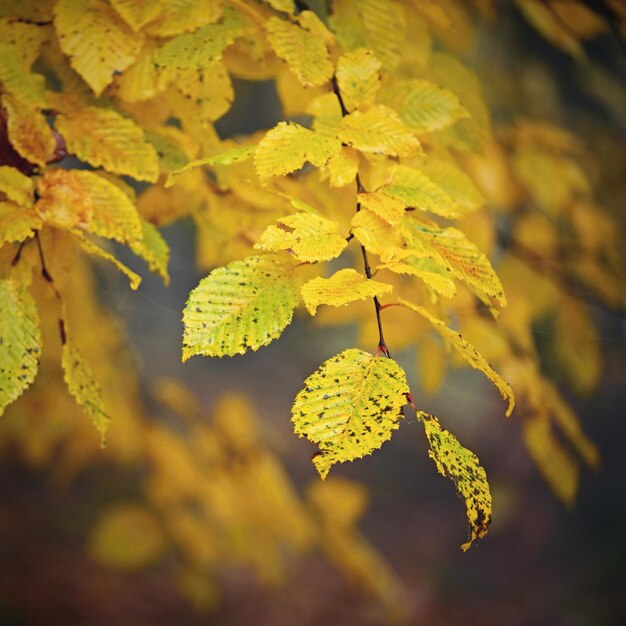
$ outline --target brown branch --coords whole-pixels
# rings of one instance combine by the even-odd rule
[[[381,317],[380,311],[383,309],[377,296],[373,297],[379,335],[378,353],[383,352],[387,357],[391,356],[385,342]],[[336,76],[332,77],[332,89],[338,99],[343,118],[349,114],[344,101],[341,95]],[[364,246],[360,244],[364,265],[364,269],[367,279],[372,279],[372,274],[367,252]],[[357,171],[355,181],[356,179],[357,194],[366,192],[361,180]],[[361,209],[361,204],[357,199],[356,208],[357,214]],[[349,236],[351,240],[353,235]]]

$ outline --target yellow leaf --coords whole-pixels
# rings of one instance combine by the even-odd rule
[[[17,49],[5,44],[3,40],[0,44],[0,82],[4,91],[9,93],[19,102],[33,108],[42,108],[46,104],[44,96],[45,86],[45,80],[42,75],[31,73],[27,62]]]
[[[298,394],[292,408],[292,421],[295,433],[319,445],[319,453],[312,459],[323,480],[335,462],[351,461],[371,453],[391,437],[392,431],[398,428],[398,423],[409,390],[404,371],[394,360],[381,356],[375,356],[357,349],[348,349],[323,363],[318,370],[305,380],[304,387]]]
[[[341,56],[337,63],[336,77],[340,92],[347,110],[351,111],[365,104],[373,104],[380,88],[380,71],[382,64],[371,51],[362,48]]]
[[[470,525],[470,534],[469,541],[461,546],[464,551],[468,549],[474,540],[479,539],[486,535],[491,521],[492,509],[492,499],[486,473],[475,454],[461,445],[455,436],[441,426],[437,418],[419,411],[417,416],[421,418],[430,447],[429,455],[435,463],[439,473],[453,481],[459,494],[465,501],[467,515]]]
[[[110,253],[104,250],[85,238],[81,231],[73,231],[72,234],[78,239],[80,247],[89,254],[96,256],[113,264],[129,279],[130,286],[132,290],[136,290],[139,286],[141,282],[141,277],[131,270]]]
[[[568,381],[577,392],[590,395],[595,389],[599,381],[602,367],[602,357],[597,330],[584,305],[579,301],[570,297],[563,297],[558,304],[556,314],[555,343],[556,352]]]
[[[270,251],[290,250],[299,261],[306,262],[315,262],[326,261],[339,256],[347,244],[346,239],[338,234],[336,223],[315,213],[297,213],[278,220],[279,227],[272,225],[265,230],[255,248]]]
[[[42,44],[47,37],[47,33],[45,29],[40,26],[35,24],[18,21],[12,18],[0,18],[0,42],[6,45],[14,51],[25,65],[28,70],[39,55],[40,49]],[[4,72],[4,68],[1,68],[0,73]]]
[[[273,9],[293,15],[295,11],[295,5],[294,0],[265,0]]]
[[[381,98],[382,102],[396,111],[404,122],[415,132],[419,134],[426,133],[442,129],[453,124],[459,119],[469,117],[469,113],[461,104],[458,97],[452,92],[445,88],[425,80],[413,79],[399,82],[384,91]]]
[[[353,50],[359,48],[368,48],[389,68],[395,67],[399,60],[405,43],[406,31],[406,21],[402,5],[394,0],[335,0],[332,5],[332,14],[330,18],[330,22],[340,44],[344,50]]]
[[[436,185],[446,193],[457,206],[459,211],[466,213],[476,210],[482,206],[484,202],[484,198],[473,182],[470,177],[457,167],[454,163],[433,158],[429,158],[420,167],[421,171]]]
[[[129,103],[142,102],[154,97],[163,92],[174,75],[172,71],[159,71],[156,66],[157,43],[152,40],[147,40],[135,60],[122,74],[115,76],[112,90],[117,98]]]
[[[295,123],[281,122],[267,133],[256,148],[254,159],[255,169],[260,179],[265,180],[273,176],[282,175],[298,170],[307,162],[317,167],[323,167],[331,157],[339,152],[341,148],[339,140],[316,133]]]
[[[346,146],[342,146],[341,151],[330,158],[327,165],[330,178],[330,184],[334,187],[342,187],[352,183],[355,179],[358,169],[359,163],[357,154],[353,149]]]
[[[150,34],[159,37],[170,37],[186,32],[192,32],[207,24],[216,22],[223,16],[224,0],[168,0],[163,6],[160,17],[148,25],[146,29]]]
[[[84,358],[82,352],[74,341],[73,334],[65,322],[65,333],[61,360],[64,373],[64,379],[71,394],[89,416],[100,435],[103,446],[110,419],[103,406],[101,386],[94,380],[91,368]]]
[[[421,149],[419,141],[393,110],[383,105],[374,105],[365,112],[355,111],[342,119],[339,131],[339,138],[344,142],[363,152],[369,152],[404,157],[413,156],[420,153]]]
[[[44,220],[54,225],[68,230],[78,226],[96,235],[114,239],[122,243],[140,242],[143,236],[139,215],[136,208],[126,194],[114,184],[96,173],[87,171],[54,169],[47,172],[39,182],[40,199],[34,207]]]
[[[242,17],[235,10],[229,10],[224,16],[220,23],[203,25],[192,33],[184,33],[166,42],[157,52],[155,58],[156,65],[160,69],[184,70],[186,69],[207,67],[215,61],[220,59],[225,49],[234,42],[236,38],[246,33],[248,29]]]
[[[26,106],[12,98],[9,94],[5,94],[1,100],[7,115],[7,128],[9,141],[16,151],[25,159],[42,167],[52,160],[56,150],[57,144],[51,129],[42,113],[36,109]]]
[[[463,281],[480,297],[488,296],[496,298],[502,306],[506,306],[506,301],[501,283],[488,259],[460,230],[453,228],[441,229],[433,223],[427,224],[414,219],[406,218],[403,227],[403,233],[408,246],[407,254],[413,254],[419,258],[430,258],[457,278]]]
[[[322,85],[332,77],[333,67],[327,47],[324,35],[320,33],[320,29],[326,29],[312,11],[303,11],[296,17],[298,24],[276,17],[272,17],[265,23],[268,41],[278,57],[286,61],[290,68],[304,86]]]
[[[579,481],[579,466],[568,450],[562,445],[554,433],[548,416],[543,411],[524,421],[523,436],[528,452],[539,469],[543,477],[557,497],[567,505],[572,505],[575,499]]]
[[[110,0],[113,7],[126,23],[136,32],[160,15],[166,2],[163,0]]]
[[[19,397],[34,380],[38,370],[42,341],[40,326],[35,302],[26,287],[13,278],[0,280],[0,415],[2,415],[7,405]]]
[[[388,260],[376,267],[377,270],[386,269],[396,273],[416,276],[422,280],[435,292],[447,298],[453,298],[457,293],[455,283],[449,278],[441,273],[443,271],[428,259],[418,259],[413,257],[409,257],[402,261],[393,258]]]
[[[42,221],[33,210],[10,203],[0,201],[0,246],[8,242],[20,242],[25,240],[32,236],[36,230],[42,227]]]
[[[248,349],[256,350],[277,338],[291,321],[298,297],[298,282],[293,273],[293,266],[277,257],[270,256],[252,256],[217,269],[204,278],[190,294],[183,313],[184,334],[183,339],[183,362],[193,355],[228,356],[245,353]]]
[[[391,195],[386,195],[380,191],[361,193],[358,194],[358,201],[361,206],[375,214],[384,220],[390,225],[395,226],[401,223],[405,214],[405,203],[392,197]]]
[[[337,306],[344,306],[357,300],[363,300],[388,293],[393,290],[391,285],[370,279],[350,267],[338,271],[329,278],[316,277],[302,286],[301,291],[307,309],[311,315],[315,315],[318,306],[322,304]]]
[[[132,242],[129,247],[134,253],[144,259],[147,263],[150,270],[162,277],[165,286],[169,285],[170,279],[168,271],[168,265],[170,257],[170,249],[167,243],[155,226],[147,221],[142,219],[141,224],[143,236],[140,242]]]
[[[444,340],[449,342],[455,349],[464,361],[474,368],[482,372],[498,389],[501,395],[509,404],[506,415],[510,415],[515,405],[515,397],[512,389],[508,383],[494,370],[482,355],[457,332],[448,327],[443,321],[439,319],[424,308],[406,300],[399,298],[399,302],[404,306],[424,317],[429,321]]]
[[[111,83],[114,73],[123,71],[133,62],[138,55],[143,43],[143,35],[132,31],[105,0],[59,0],[55,7],[55,26],[63,52],[67,55],[73,68],[81,75],[97,96]]]
[[[13,167],[2,165],[0,168],[0,192],[4,194],[10,200],[23,207],[32,208],[34,203],[34,185],[32,179]]]
[[[355,214],[352,220],[352,227],[351,231],[355,237],[368,251],[379,255],[383,255],[391,248],[401,245],[402,239],[399,233],[386,221],[375,213],[365,208],[363,208]]]
[[[101,564],[115,570],[134,571],[149,567],[159,560],[166,548],[166,540],[161,525],[153,513],[141,505],[132,503],[115,505],[105,510],[100,516],[91,532],[89,540],[89,552],[92,558]]]
[[[444,190],[436,184],[425,174],[417,169],[401,165],[396,165],[389,168],[388,173],[388,181],[378,192],[402,202],[404,206],[431,212],[446,218],[451,219],[462,217],[465,213],[464,208],[456,204]]]
[[[159,173],[158,158],[155,148],[145,139],[142,128],[131,120],[123,117],[113,110],[94,107],[88,107],[67,115],[59,115],[56,119],[56,127],[65,139],[68,151],[84,161],[96,167],[103,167],[112,173],[130,176],[138,180],[156,182]]]

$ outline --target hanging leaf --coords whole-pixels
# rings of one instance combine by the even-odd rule
[[[348,243],[345,238],[338,234],[336,222],[327,219],[316,213],[297,213],[278,220],[279,226],[271,225],[265,230],[255,248],[270,251],[290,250],[299,261],[306,262],[317,262],[326,261],[339,256]]]
[[[2,415],[7,405],[19,397],[34,380],[38,370],[42,341],[36,304],[26,287],[13,278],[0,280],[0,415]]]
[[[183,339],[183,362],[193,355],[220,356],[230,356],[243,353],[250,349],[256,350],[280,336],[285,328],[291,321],[298,297],[298,282],[293,272],[292,264],[272,255],[264,256],[252,256],[217,269],[204,278],[190,294],[183,313],[184,334]]]
[[[296,23],[276,17],[271,17],[266,23],[268,41],[278,57],[286,61],[290,68],[304,86],[322,85],[332,77],[333,67],[326,44],[328,37],[332,38],[331,34],[311,11],[303,11],[298,15]]]
[[[31,73],[25,58],[21,55],[17,49],[6,44],[0,39],[0,84],[5,92],[10,93],[15,100],[32,108],[40,108],[45,106],[44,92],[45,88],[45,80],[42,75]]]
[[[475,454],[462,446],[454,436],[440,425],[436,417],[418,411],[418,416],[422,421],[430,447],[429,456],[433,459],[440,474],[452,480],[455,484],[459,495],[464,499],[470,526],[470,533],[469,540],[460,547],[465,551],[471,546],[472,542],[485,536],[490,525],[492,512],[492,499],[486,473]]]
[[[515,405],[515,397],[512,389],[508,383],[493,369],[482,355],[458,333],[450,328],[441,320],[432,314],[426,309],[401,298],[399,298],[399,302],[404,306],[424,317],[429,321],[441,336],[453,346],[458,353],[468,364],[484,373],[487,378],[497,387],[503,399],[507,400],[509,404],[506,415],[510,415]]]
[[[304,387],[298,394],[292,408],[292,421],[295,433],[319,445],[319,451],[312,460],[323,480],[334,463],[353,460],[371,453],[391,437],[392,431],[398,428],[398,422],[409,390],[404,371],[395,361],[386,357],[372,355],[357,349],[348,349],[323,363],[319,369],[305,380]]]
[[[65,324],[65,334],[61,360],[64,373],[64,378],[70,392],[77,402],[89,416],[101,437],[102,444],[104,445],[106,432],[109,426],[110,416],[104,411],[101,388],[94,379],[91,368],[85,360],[81,351],[75,343],[71,330]]]
[[[380,87],[380,71],[382,64],[369,49],[359,49],[341,56],[337,63],[336,77],[340,92],[347,110],[352,111],[362,105],[373,105]]]
[[[68,57],[73,68],[81,75],[98,97],[113,79],[114,73],[123,71],[135,60],[143,44],[143,35],[134,32],[104,0],[59,0],[55,7],[55,25],[61,48]]]
[[[169,285],[170,279],[168,271],[168,265],[170,257],[170,249],[167,243],[158,230],[154,225],[142,219],[141,225],[143,236],[140,242],[135,242],[130,244],[130,249],[137,255],[145,260],[150,270],[162,277],[165,286]]]
[[[338,271],[329,278],[316,277],[302,286],[301,291],[307,309],[311,315],[315,315],[318,306],[322,304],[337,306],[344,306],[357,300],[363,300],[388,293],[393,290],[391,285],[370,279],[352,268],[347,268]]]
[[[393,259],[388,260],[376,267],[377,270],[386,269],[398,274],[402,274],[415,276],[423,280],[432,291],[447,298],[451,298],[455,296],[457,292],[454,282],[447,276],[442,274],[442,270],[428,259],[419,259],[412,257],[407,257],[404,262]]]
[[[130,119],[124,117],[112,110],[95,107],[86,107],[70,114],[57,116],[55,124],[65,140],[68,152],[95,167],[103,167],[112,173],[130,176],[138,180],[156,182],[159,172],[157,150],[145,139],[143,129]]]
[[[283,175],[298,170],[307,162],[317,167],[323,167],[331,157],[339,152],[341,148],[340,140],[319,134],[294,123],[282,122],[269,131],[257,146],[254,157],[255,169],[260,179],[265,180],[273,176]]]
[[[354,182],[359,166],[358,155],[353,149],[343,145],[340,152],[332,156],[329,160],[327,165],[330,178],[330,184],[334,187],[343,187]]]
[[[342,119],[338,137],[344,142],[363,152],[369,152],[394,156],[410,157],[420,153],[421,149],[419,141],[393,110],[383,105],[374,105],[365,112],[355,111]]]

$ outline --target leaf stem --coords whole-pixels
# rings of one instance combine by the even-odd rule
[[[377,296],[373,297],[379,335],[378,353],[382,353],[391,358],[391,356],[385,342],[381,317],[380,313],[383,308]],[[343,118],[349,114],[337,83],[336,75],[335,74],[332,79],[332,89],[337,97]],[[360,245],[364,265],[364,269],[367,279],[372,279],[372,274],[366,249],[361,243]],[[355,177],[357,190],[357,194],[366,192],[359,175],[358,170]],[[356,208],[357,214],[361,209],[361,204],[357,199]],[[351,234],[350,239],[354,236]]]

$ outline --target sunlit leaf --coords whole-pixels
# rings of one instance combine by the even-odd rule
[[[42,220],[32,209],[28,209],[15,204],[0,201],[0,246],[8,242],[20,242],[25,240],[32,236],[42,225]]]
[[[458,492],[465,502],[470,528],[469,541],[461,546],[464,551],[468,549],[474,541],[486,535],[491,521],[492,509],[492,499],[486,473],[475,454],[462,446],[454,436],[440,425],[436,417],[418,411],[418,415],[422,421],[430,447],[429,454],[435,463],[439,473],[452,480],[455,484]]]
[[[318,444],[319,450],[313,461],[321,477],[325,478],[334,463],[353,460],[369,454],[390,438],[393,430],[398,429],[402,408],[406,403],[406,395],[409,391],[404,372],[396,362],[384,356],[373,356],[361,350],[349,349],[323,363],[317,371],[305,380],[304,387],[298,394],[292,408],[292,421],[296,434]]]
[[[381,62],[376,58],[372,52],[366,49],[359,49],[341,56],[337,63],[336,77],[342,98],[348,111],[352,111],[362,105],[367,104],[373,104],[380,87],[380,77],[379,72],[382,66]]]
[[[305,304],[311,315],[315,315],[318,306],[322,304],[334,306],[344,306],[352,302],[383,295],[392,291],[392,286],[375,280],[370,279],[350,267],[338,271],[329,278],[316,277],[302,286],[301,291]]]
[[[264,256],[252,256],[217,269],[203,279],[190,294],[183,313],[184,334],[183,339],[183,361],[194,355],[219,356],[230,356],[243,353],[250,349],[256,350],[281,335],[284,329],[291,321],[298,297],[298,282],[293,273],[292,265],[272,255]]]
[[[0,192],[5,194],[7,199],[23,207],[32,208],[34,201],[34,185],[32,179],[22,173],[16,168],[3,165],[0,168]]]

